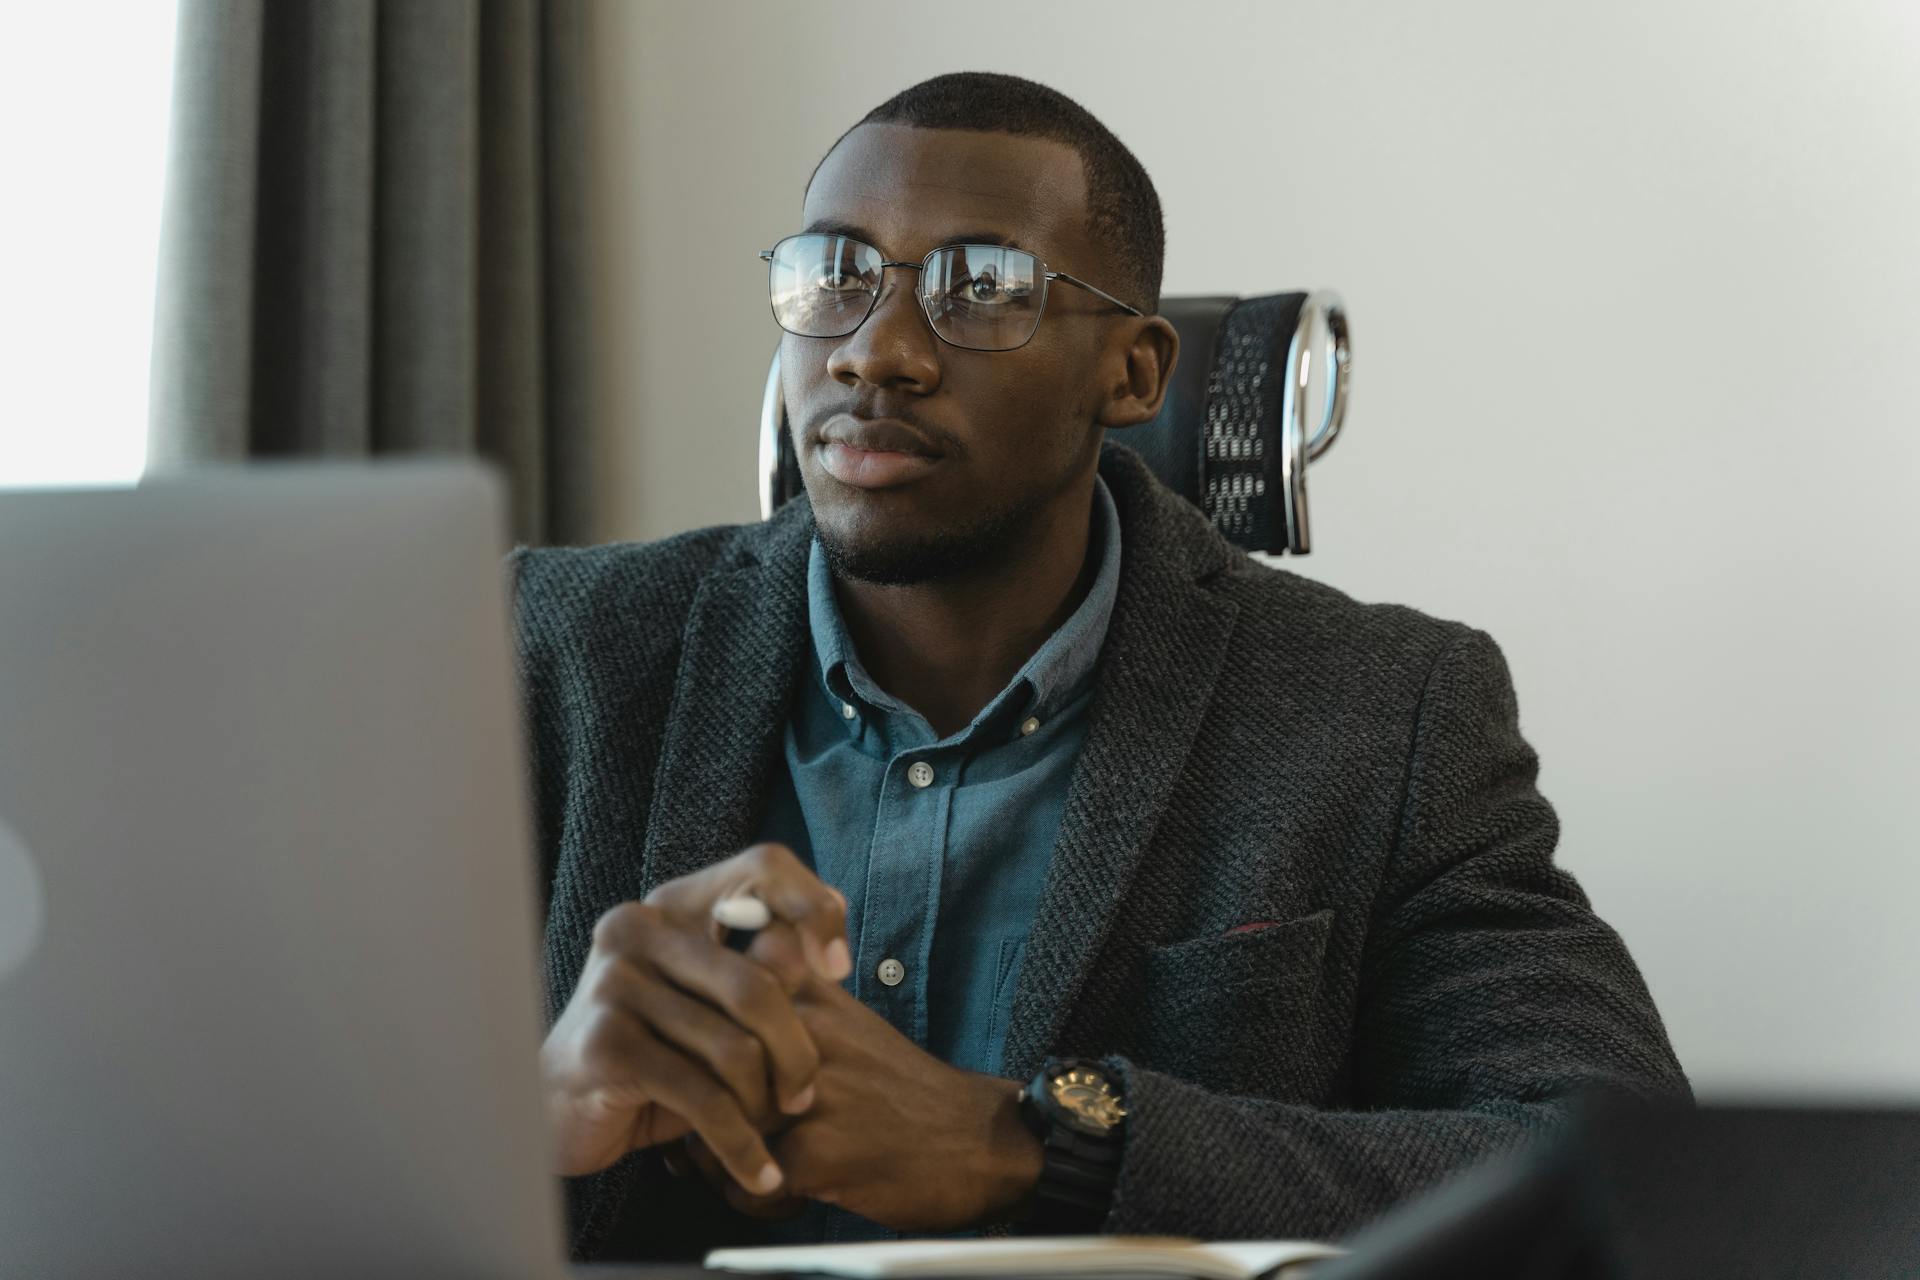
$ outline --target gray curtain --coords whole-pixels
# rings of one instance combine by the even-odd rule
[[[181,0],[152,369],[149,467],[162,469],[202,460],[294,455],[343,457],[426,452],[476,453],[500,464],[509,480],[514,537],[525,542],[580,542],[592,539],[584,350],[584,53],[579,0]]]

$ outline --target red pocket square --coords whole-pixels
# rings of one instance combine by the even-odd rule
[[[1255,931],[1278,926],[1282,922],[1271,920],[1262,920],[1244,923],[1233,927],[1227,931],[1228,935]]]

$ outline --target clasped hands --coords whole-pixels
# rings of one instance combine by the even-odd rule
[[[969,1228],[1015,1215],[1039,1179],[1042,1149],[1017,1116],[1017,1084],[953,1067],[925,1052],[840,986],[852,968],[845,930],[845,901],[781,844],[762,844],[607,911],[597,922],[581,980],[540,1050],[557,1172],[568,1177],[599,1171],[634,1150],[674,1142],[738,1211],[761,1217],[789,1216],[811,1199],[834,1204],[898,1230],[932,1232]],[[728,949],[711,915],[715,901],[746,891],[763,900],[773,917],[744,953]]]

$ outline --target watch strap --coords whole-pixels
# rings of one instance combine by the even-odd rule
[[[1025,1105],[1028,1122],[1043,1144],[1044,1161],[1029,1216],[1016,1227],[1020,1235],[1075,1235],[1096,1233],[1110,1211],[1122,1156],[1119,1130],[1102,1139],[1078,1130],[1056,1115],[1044,1090],[1050,1076],[1067,1065],[1050,1059],[1027,1089],[1031,1099]]]

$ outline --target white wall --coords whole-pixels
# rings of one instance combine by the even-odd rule
[[[998,69],[1039,78],[1078,98],[1134,149],[1158,184],[1169,230],[1168,293],[1339,287],[1354,315],[1357,381],[1346,436],[1311,474],[1318,550],[1292,567],[1367,599],[1402,601],[1488,628],[1508,651],[1547,790],[1564,818],[1563,856],[1634,949],[1701,1092],[1850,1091],[1920,1095],[1920,749],[1920,516],[1920,6],[1904,0],[1383,3],[1362,5],[1181,3],[640,3],[606,0],[597,10],[601,394],[607,537],[651,537],[700,524],[754,518],[755,412],[775,337],[756,251],[797,226],[802,185],[820,153],[851,121],[900,87],[948,69]]]

